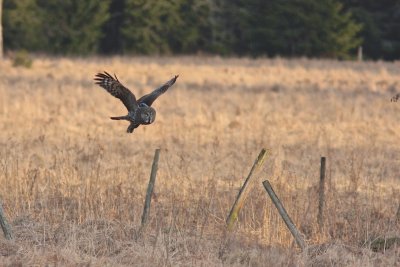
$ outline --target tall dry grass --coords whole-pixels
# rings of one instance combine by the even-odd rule
[[[15,241],[0,240],[0,265],[77,265],[218,266],[223,265],[280,266],[333,266],[386,266],[400,264],[400,246],[377,251],[371,250],[371,242],[377,238],[399,236],[400,228],[395,216],[400,200],[400,105],[389,100],[400,88],[400,63],[365,63],[313,60],[192,58],[129,58],[115,57],[110,58],[35,58],[32,69],[16,68],[7,60],[0,63],[0,197],[14,229]],[[105,70],[116,73],[121,81],[139,97],[179,73],[178,83],[154,103],[158,115],[154,124],[136,129],[134,134],[125,134],[127,123],[111,121],[108,117],[127,113],[122,105],[93,83],[94,73]],[[237,192],[262,146],[270,149],[270,155],[254,186],[232,233],[224,232],[225,220]],[[269,179],[295,222],[312,246],[308,253],[300,253],[260,183],[265,179]],[[148,231],[141,237],[138,232],[145,193],[155,148],[162,148]],[[323,232],[319,231],[317,221],[319,162],[321,156],[327,156],[327,198]]]

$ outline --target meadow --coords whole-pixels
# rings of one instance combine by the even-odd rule
[[[153,58],[149,57],[61,58],[35,57],[31,68],[13,67],[11,58],[0,62],[0,198],[16,239],[9,241],[0,236],[0,266],[306,266],[400,266],[400,244],[379,248],[372,246],[374,239],[400,237],[400,103],[390,102],[390,98],[400,91],[400,62],[343,62],[327,60],[292,59],[233,59],[198,57]],[[153,104],[158,113],[153,125],[139,127],[133,134],[126,134],[127,122],[109,120],[110,116],[126,115],[125,107],[93,82],[94,74],[105,70],[117,74],[119,80],[139,97],[179,74],[178,82]],[[268,148],[268,157],[262,168],[255,176],[255,181],[232,232],[225,231],[225,220],[237,194],[255,159],[262,148]],[[309,245],[308,251],[300,251],[260,183],[267,178],[270,182]],[[157,148],[161,149],[157,177],[148,226],[144,232],[139,231],[143,205],[154,153]],[[321,155],[327,158],[327,180],[324,228],[320,230],[317,223],[319,167]]]

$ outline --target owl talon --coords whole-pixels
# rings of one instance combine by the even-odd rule
[[[138,127],[139,125],[132,123],[128,126],[127,131],[127,133],[131,133],[135,130],[134,129]]]

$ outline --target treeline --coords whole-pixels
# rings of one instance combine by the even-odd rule
[[[394,0],[267,0],[83,0],[3,0],[3,32],[5,49],[70,55],[103,54],[179,54],[206,53],[228,55],[273,56],[279,55],[293,57],[299,56],[345,58],[355,54],[357,47],[362,45],[366,56],[370,58],[396,59],[400,57],[400,1]]]

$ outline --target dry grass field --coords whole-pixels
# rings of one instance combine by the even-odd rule
[[[378,244],[373,240],[400,237],[400,223],[396,216],[400,201],[400,103],[390,102],[390,98],[400,90],[400,63],[369,62],[365,63],[299,59],[295,60],[271,59],[231,59],[190,57],[170,58],[49,58],[37,57],[31,68],[13,67],[10,59],[0,62],[0,197],[16,238],[12,242],[0,237],[0,266],[329,266],[400,266],[400,244]],[[178,82],[154,103],[157,113],[156,121],[151,126],[141,126],[132,134],[126,134],[127,122],[109,120],[110,116],[125,115],[126,111],[122,104],[93,83],[94,74],[104,70],[117,74],[120,80],[138,96],[148,92],[179,73]],[[232,231],[225,232],[225,220],[238,191],[262,147],[269,149],[268,159],[257,174],[249,196]],[[309,245],[305,252],[300,251],[260,183],[265,179],[269,180]],[[155,148],[161,149],[158,173],[148,226],[144,232],[139,233],[142,209]],[[324,228],[320,231],[317,223],[319,166],[321,156],[327,157],[327,180]]]

